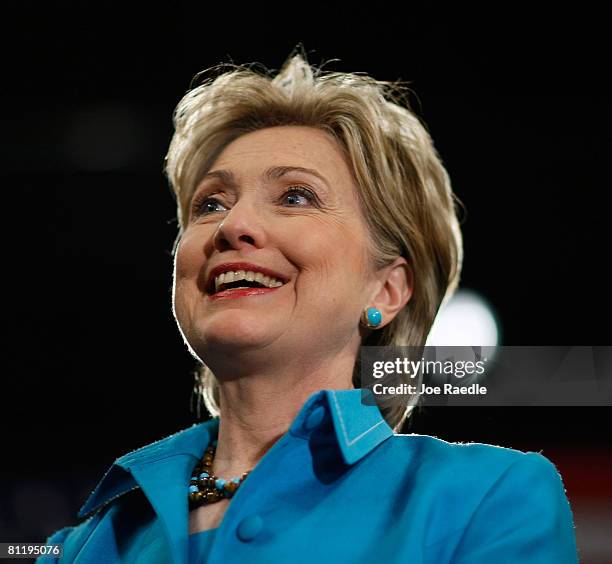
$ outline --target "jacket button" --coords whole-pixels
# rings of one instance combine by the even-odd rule
[[[244,518],[240,523],[237,529],[237,536],[241,541],[248,542],[254,539],[260,532],[263,526],[263,520],[259,515],[255,514]]]
[[[321,404],[312,410],[309,414],[304,422],[304,428],[307,432],[313,430],[321,424],[324,418],[325,414],[325,409]]]

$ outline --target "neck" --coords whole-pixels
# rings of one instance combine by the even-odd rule
[[[261,371],[226,379],[215,370],[220,389],[220,417],[218,441],[213,470],[218,477],[228,478],[238,476],[254,467],[265,454],[288,429],[306,400],[313,394],[322,389],[353,389],[352,379],[355,356],[346,356],[309,368],[288,365],[280,374]]]

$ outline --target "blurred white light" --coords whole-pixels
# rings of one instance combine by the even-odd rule
[[[491,306],[478,294],[472,291],[464,290],[458,290],[448,303],[439,310],[426,343],[429,346],[497,346],[499,339],[499,330],[496,316]]]

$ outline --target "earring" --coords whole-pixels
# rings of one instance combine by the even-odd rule
[[[382,320],[382,314],[380,310],[374,307],[370,307],[362,312],[361,321],[363,325],[369,328],[377,328],[381,324]]]

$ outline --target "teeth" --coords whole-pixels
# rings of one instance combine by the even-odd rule
[[[260,272],[238,270],[240,271],[230,271],[223,273],[215,278],[215,292],[219,291],[221,285],[241,280],[254,281],[259,283],[267,287],[272,288],[282,286],[283,282],[273,277],[265,276]]]
[[[225,279],[226,273],[222,273],[222,274],[216,277],[215,280],[215,292],[217,292],[219,288],[220,285],[224,283]]]

